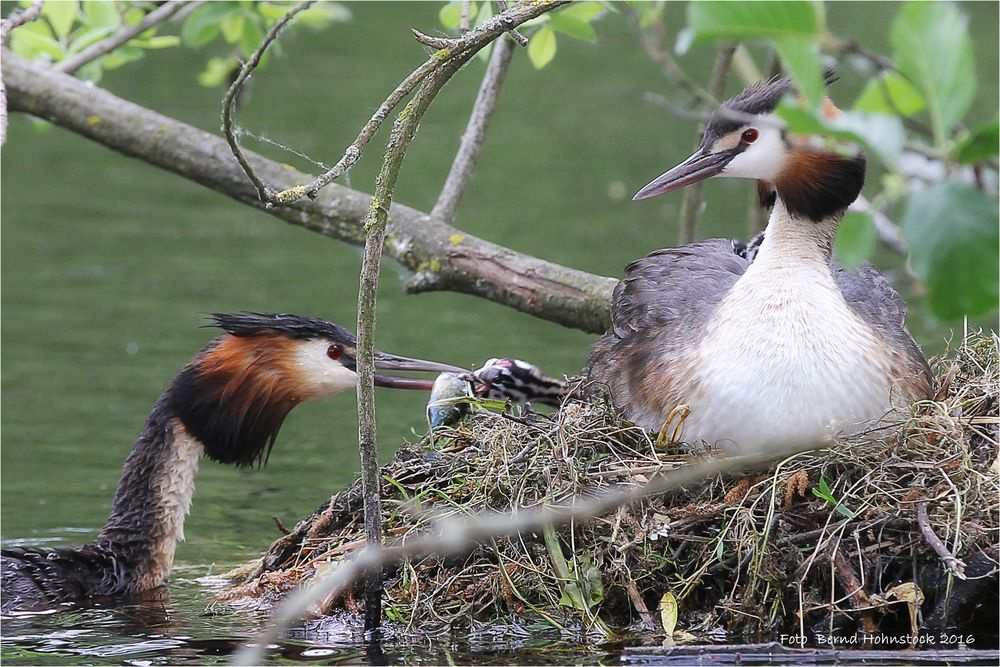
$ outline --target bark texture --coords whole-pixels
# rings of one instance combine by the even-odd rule
[[[35,115],[114,150],[172,172],[294,224],[353,245],[363,245],[366,236],[362,225],[372,200],[368,194],[334,184],[321,191],[315,200],[300,199],[288,205],[268,208],[259,200],[257,191],[236,162],[223,139],[120,98],[100,88],[35,64],[4,50],[2,64],[10,110]],[[415,273],[406,286],[410,292],[446,290],[472,294],[563,325],[595,333],[604,333],[610,321],[610,296],[617,281],[541,260],[478,238],[432,218],[428,214],[398,203],[390,207],[385,250],[387,255]],[[290,188],[311,182],[314,177],[250,152],[246,155],[263,179],[277,188]]]

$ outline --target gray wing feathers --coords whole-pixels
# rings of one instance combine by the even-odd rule
[[[734,253],[732,242],[724,239],[711,239],[682,247],[659,250],[627,266],[625,277],[617,286],[614,293],[611,334],[624,339],[638,330],[668,327],[682,321],[688,330],[705,319],[750,264],[746,259]]]
[[[905,326],[906,304],[887,279],[870,263],[866,263],[851,272],[835,263],[833,268],[835,280],[849,306],[863,320],[884,340],[889,349],[897,351],[896,358],[900,366],[894,374],[907,380],[903,386],[904,393],[910,401],[921,400],[929,396],[932,386],[932,374],[922,352]]]

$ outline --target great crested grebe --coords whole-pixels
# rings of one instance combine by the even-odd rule
[[[202,455],[221,463],[245,466],[265,462],[287,414],[299,403],[356,388],[355,337],[341,326],[319,319],[283,314],[213,314],[211,323],[227,332],[209,343],[177,376],[157,401],[124,466],[109,518],[94,542],[75,548],[22,548],[2,550],[2,611],[30,609],[95,597],[142,593],[164,584],[171,569],[177,540],[183,539],[183,522],[191,504],[195,476]],[[376,352],[375,367],[384,370],[429,371],[462,371],[454,366]],[[407,389],[430,390],[432,381],[376,374],[376,385]]]
[[[608,386],[614,402],[639,426],[659,431],[680,406],[684,408],[683,442],[743,451],[759,451],[823,443],[833,436],[852,432],[883,416],[893,406],[907,405],[930,396],[931,380],[928,364],[904,324],[906,304],[870,263],[849,271],[831,260],[837,225],[864,185],[865,157],[855,150],[846,155],[824,147],[813,138],[790,135],[773,112],[781,99],[793,91],[789,78],[753,84],[734,97],[709,121],[697,152],[641,189],[635,200],[657,196],[714,176],[757,179],[763,205],[773,207],[764,235],[748,244],[716,238],[656,252],[629,265],[613,296],[612,327],[594,347],[588,366],[590,377]],[[826,99],[825,112],[831,116],[840,112]]]

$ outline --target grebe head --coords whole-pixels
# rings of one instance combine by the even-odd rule
[[[661,175],[645,186],[634,196],[634,200],[648,199],[715,176],[757,179],[763,205],[773,204],[775,195],[780,196],[792,214],[819,220],[845,208],[857,197],[864,183],[865,157],[854,148],[844,152],[827,148],[818,137],[791,135],[782,121],[774,112],[781,99],[795,91],[790,79],[784,77],[752,84],[722,105],[707,124],[698,149],[680,164]],[[824,114],[831,118],[841,113],[829,99],[824,98]]]
[[[182,422],[187,432],[202,443],[208,456],[220,462],[245,466],[265,461],[286,416],[299,403],[352,389],[356,386],[356,340],[353,334],[339,325],[320,319],[287,314],[212,314],[210,324],[227,332],[207,345],[177,377],[164,398],[168,410]],[[375,364],[377,369],[439,372],[464,370],[454,366],[375,351]],[[433,381],[379,374],[375,379],[377,386],[430,391]]]

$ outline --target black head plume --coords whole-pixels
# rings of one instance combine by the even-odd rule
[[[298,340],[317,339],[331,339],[353,347],[357,344],[353,333],[341,326],[322,319],[289,314],[270,314],[251,312],[233,314],[215,313],[210,315],[210,323],[204,326],[220,328],[232,335],[240,337],[279,335]]]

